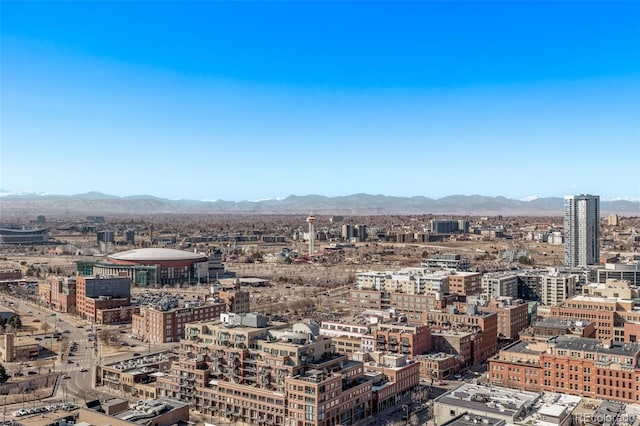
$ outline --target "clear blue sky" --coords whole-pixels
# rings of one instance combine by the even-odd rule
[[[167,198],[249,200],[306,194],[339,195],[362,193],[439,198],[451,194],[501,195],[517,198],[589,192],[607,198],[640,196],[640,3],[635,1],[449,2],[177,2],[161,1],[127,2],[115,1],[1,2],[1,171],[0,188],[4,191],[33,191],[64,195],[96,191],[117,195],[149,194]]]

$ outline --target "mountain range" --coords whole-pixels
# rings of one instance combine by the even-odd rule
[[[559,197],[536,198],[526,201],[505,198],[501,196],[455,195],[437,199],[420,196],[408,197],[362,194],[332,197],[317,195],[296,196],[292,195],[285,198],[256,201],[222,201],[170,200],[147,195],[119,197],[98,192],[90,192],[85,194],[65,195],[14,194],[0,197],[0,212],[2,216],[25,217],[43,214],[66,216],[85,215],[131,215],[168,214],[298,214],[335,215],[407,215],[425,214],[532,216],[561,216],[563,211],[563,199]],[[602,215],[614,213],[624,216],[640,216],[640,201],[617,200],[613,201],[601,201],[601,211]]]

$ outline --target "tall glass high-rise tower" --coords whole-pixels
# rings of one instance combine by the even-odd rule
[[[599,263],[599,237],[600,215],[600,200],[599,196],[581,194],[581,195],[564,196],[564,228],[565,238],[564,249],[565,266],[571,267],[592,265]]]

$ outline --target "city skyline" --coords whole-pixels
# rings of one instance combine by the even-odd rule
[[[640,31],[638,2],[430,2],[388,3],[296,2],[240,3],[5,2],[1,19],[2,146],[0,188],[8,192],[28,191],[68,195],[94,191],[121,196],[146,194],[171,199],[250,201],[311,194],[341,196],[360,193],[439,198],[455,194],[497,196],[519,199],[586,193],[599,194],[602,200],[621,199],[640,200]]]

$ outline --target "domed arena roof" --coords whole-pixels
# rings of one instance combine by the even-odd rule
[[[107,257],[111,259],[125,261],[164,261],[205,260],[208,258],[201,254],[181,250],[160,248],[144,248],[142,249],[135,249],[112,254]]]

